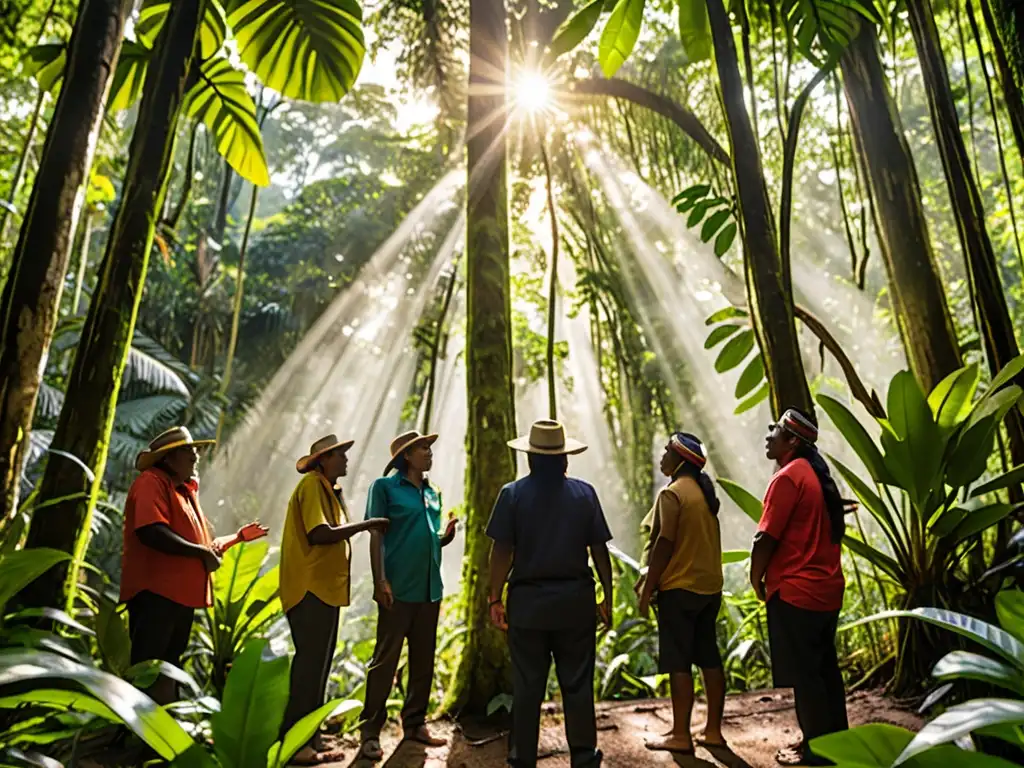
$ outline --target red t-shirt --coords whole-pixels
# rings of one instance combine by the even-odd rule
[[[202,608],[212,605],[212,593],[209,573],[200,558],[169,555],[146,546],[140,541],[136,533],[138,529],[151,524],[163,524],[190,542],[207,546],[211,543],[208,527],[198,502],[198,483],[191,481],[175,488],[168,474],[157,468],[150,468],[141,473],[129,490],[124,510],[123,547],[120,599],[123,603],[139,592],[148,590],[187,607]]]
[[[769,599],[777,592],[786,603],[809,610],[832,611],[841,609],[845,584],[841,563],[841,545],[832,543],[830,525],[821,484],[808,461],[796,458],[774,475],[765,494],[759,530],[776,539],[779,544],[769,563],[766,574],[766,594]]]

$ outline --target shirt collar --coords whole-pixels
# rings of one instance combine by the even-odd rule
[[[415,488],[416,486],[407,478],[406,473],[400,471],[396,471],[396,476],[398,479],[399,484],[404,483]],[[428,477],[425,474],[422,478],[422,486],[425,488],[432,488],[431,484]]]

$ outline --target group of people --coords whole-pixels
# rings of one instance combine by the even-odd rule
[[[442,526],[441,494],[428,478],[437,436],[410,432],[393,439],[384,473],[369,486],[364,520],[351,522],[341,486],[353,442],[330,435],[315,442],[295,466],[301,476],[290,499],[280,542],[280,596],[295,647],[282,734],[323,703],[338,632],[340,607],[350,604],[350,538],[368,530],[377,620],[375,649],[368,669],[360,728],[360,757],[374,762],[384,757],[379,738],[403,646],[408,643],[408,684],[401,716],[404,738],[435,747],[446,742],[427,726],[442,586],[440,553],[455,537],[458,522],[450,513]],[[568,475],[568,458],[588,448],[565,434],[562,424],[544,419],[508,446],[527,454],[530,473],[500,489],[486,531],[493,544],[490,562],[490,619],[506,635],[513,673],[513,705],[508,761],[511,766],[536,766],[541,708],[553,659],[562,696],[566,734],[573,766],[600,766],[593,688],[598,620],[610,627],[614,585],[608,543],[612,536],[594,486]],[[768,431],[765,454],[778,465],[764,498],[764,510],[751,555],[750,579],[756,593],[766,604],[775,686],[794,689],[795,707],[804,740],[776,755],[781,764],[816,764],[809,740],[847,727],[844,687],[835,649],[835,635],[844,588],[839,549],[844,529],[844,502],[816,446],[817,428],[813,415],[789,408]],[[692,755],[693,666],[700,668],[707,697],[707,720],[698,743],[727,749],[722,727],[726,686],[716,630],[723,586],[719,506],[702,442],[694,434],[673,433],[659,464],[668,480],[642,524],[645,542],[637,590],[641,614],[656,610],[659,630],[659,671],[670,676],[673,728],[646,743],[649,749]],[[201,442],[179,426],[158,436],[136,459],[139,472],[126,501],[121,599],[127,606],[133,663],[154,658],[180,666],[195,611],[211,605],[211,577],[228,547],[267,535],[267,529],[254,521],[232,535],[216,538],[199,505],[196,469]],[[315,764],[338,759],[316,736],[294,756],[297,764]],[[165,704],[177,698],[174,681],[161,676],[150,691],[154,699]],[[601,601],[597,601],[592,565],[601,584]]]

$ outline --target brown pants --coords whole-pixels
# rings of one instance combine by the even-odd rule
[[[408,638],[408,689],[401,715],[403,728],[407,732],[413,731],[425,722],[428,709],[433,678],[437,628],[440,602],[412,603],[396,601],[390,610],[379,607],[375,649],[367,674],[365,702],[361,730],[363,739],[378,737],[387,717],[386,704],[392,689],[404,641]]]

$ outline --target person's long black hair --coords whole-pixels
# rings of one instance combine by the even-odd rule
[[[844,504],[840,492],[827,463],[815,445],[804,440],[798,438],[795,455],[808,461],[815,473],[821,485],[831,529],[831,540],[833,544],[840,544],[845,534],[846,525]],[[796,412],[812,423],[816,428],[818,425],[816,417],[800,409],[791,408]]]
[[[708,507],[713,515],[717,516],[720,509],[721,503],[717,496],[714,484],[709,475],[700,468],[688,461],[681,460],[672,477],[689,476],[696,480],[702,491]],[[695,442],[703,448],[703,444],[698,437],[690,433],[679,432],[675,435]]]

